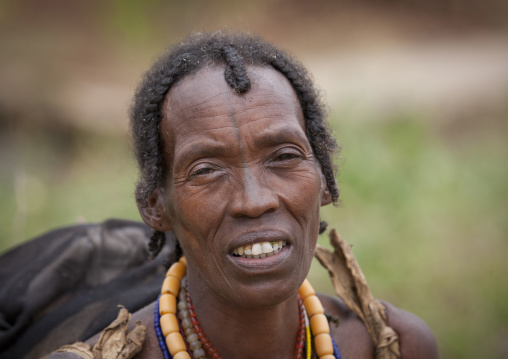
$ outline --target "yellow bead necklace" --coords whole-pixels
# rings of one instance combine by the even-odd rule
[[[172,264],[168,270],[161,289],[161,295],[159,299],[160,329],[165,339],[166,345],[174,359],[192,359],[187,350],[187,346],[181,333],[177,317],[177,299],[180,289],[180,284],[186,273],[187,262],[185,257],[181,257],[179,261]],[[314,340],[314,345],[316,353],[319,359],[339,359],[340,355],[331,337],[328,321],[324,313],[323,307],[313,288],[306,279],[299,289],[298,293],[303,301],[306,313],[307,349],[306,355],[307,359],[311,359],[311,341],[309,332],[311,329]]]

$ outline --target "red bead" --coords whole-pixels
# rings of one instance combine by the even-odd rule
[[[199,340],[203,346],[203,347],[209,354],[213,359],[223,359],[213,346],[208,340],[201,327],[197,318],[191,299],[189,292],[187,291],[186,293],[187,309],[190,315],[190,319],[194,330],[197,335]]]
[[[293,357],[295,359],[303,359],[303,349],[305,345],[306,336],[305,327],[305,319],[303,303],[301,299],[300,295],[298,295],[299,313],[299,326],[297,336],[297,341],[296,350]]]

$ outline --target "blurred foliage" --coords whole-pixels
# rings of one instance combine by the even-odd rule
[[[375,295],[424,318],[434,331],[444,358],[505,358],[508,352],[505,345],[508,319],[508,286],[503,278],[508,269],[505,257],[508,247],[508,207],[505,202],[508,197],[508,145],[504,136],[505,125],[490,129],[472,128],[459,138],[450,137],[425,116],[408,113],[379,121],[342,118],[333,122],[343,147],[339,183],[341,190],[341,204],[339,208],[325,208],[322,216],[351,243]],[[316,263],[310,274],[312,281],[317,282],[327,275]],[[332,293],[328,281],[320,282],[319,290]],[[328,240],[323,235],[319,242],[327,246]]]
[[[423,115],[407,113],[387,118],[372,120],[350,118],[347,113],[333,118],[332,123],[343,148],[340,161],[341,204],[338,208],[326,207],[322,216],[351,243],[375,295],[424,318],[436,334],[444,358],[503,358],[507,353],[503,340],[508,327],[508,290],[504,278],[508,265],[505,259],[508,235],[507,216],[508,146],[500,131],[471,129],[459,138],[452,138]],[[1,250],[55,227],[72,224],[78,221],[98,221],[111,217],[139,219],[132,192],[137,177],[126,134],[100,134],[56,127],[31,131],[13,131],[17,135],[2,139],[3,146],[15,148],[15,168],[0,176],[0,224]],[[326,273],[315,263],[310,274],[311,280],[320,291],[332,293]],[[327,240],[323,235],[319,242],[327,246]]]
[[[56,126],[48,130],[38,129],[29,132],[19,131],[11,138],[3,138],[3,145],[14,149],[11,160],[6,162],[14,165],[9,171],[3,172],[0,178],[0,198],[4,204],[0,210],[0,236],[2,240],[0,250],[4,250],[11,245],[55,227],[86,221],[98,221],[110,217],[115,217],[139,219],[133,193],[136,176],[135,162],[132,158],[124,135],[88,133],[69,128],[60,128]]]

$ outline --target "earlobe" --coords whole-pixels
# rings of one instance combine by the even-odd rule
[[[321,167],[320,165],[319,167],[319,171],[321,183],[321,206],[325,206],[331,203],[332,203],[332,197],[327,185],[327,183],[325,177],[322,172]]]
[[[322,189],[321,198],[321,206],[325,206],[331,203],[332,201],[330,191],[329,191],[327,186],[325,185],[326,186]]]
[[[138,203],[138,209],[142,218],[145,223],[153,229],[159,231],[167,231],[171,230],[171,226],[165,213],[163,204],[163,200],[164,196],[159,189],[156,189],[151,195],[146,202],[146,206],[142,206],[142,205]]]

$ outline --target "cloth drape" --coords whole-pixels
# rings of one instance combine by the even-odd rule
[[[147,246],[151,231],[146,225],[138,222],[112,219],[98,224],[77,225],[48,232],[7,252],[0,257],[0,359],[39,358],[65,344],[85,340],[103,329],[118,315],[118,305],[122,305],[131,312],[135,312],[156,299],[166,271],[166,266],[176,260],[174,254],[175,236],[170,232],[166,233],[166,244],[161,254],[154,260],[150,261]]]

